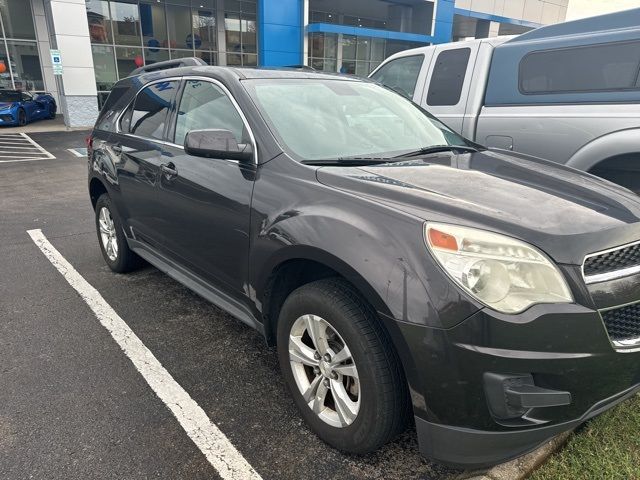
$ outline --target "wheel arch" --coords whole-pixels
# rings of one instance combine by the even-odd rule
[[[334,255],[317,247],[305,246],[291,246],[274,256],[265,264],[264,273],[256,282],[256,288],[257,296],[261,303],[266,339],[269,344],[275,344],[275,332],[279,311],[284,301],[291,292],[297,288],[313,281],[332,276],[341,277],[352,285],[362,297],[366,301],[378,312],[387,315],[391,315],[389,308],[378,293],[365,278],[352,267]]]
[[[640,152],[640,141],[638,140],[640,133],[640,128],[633,128],[609,133],[597,138],[582,146],[569,160],[565,165],[588,172],[612,158],[625,155],[636,154]]]
[[[94,210],[98,199],[101,195],[108,192],[105,184],[97,177],[93,177],[89,183],[89,191],[91,203]]]

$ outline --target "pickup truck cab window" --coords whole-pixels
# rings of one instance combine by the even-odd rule
[[[163,139],[165,124],[179,81],[165,81],[152,84],[145,88],[137,95],[131,116],[130,133],[138,136],[161,140]]]
[[[244,127],[243,121],[229,98],[223,90],[213,83],[201,80],[186,80],[181,99],[176,122],[175,144],[182,145],[186,136],[189,131],[205,128],[212,129],[223,129],[230,130],[234,135],[238,143],[249,143],[250,141]]]
[[[350,157],[364,157],[389,158],[406,152],[437,145],[450,145],[469,146],[468,142],[403,96],[371,83],[336,80],[299,80],[280,79],[276,80],[259,80],[243,82],[263,115],[268,118],[270,127],[275,135],[294,156],[302,160],[332,159]]]
[[[392,60],[384,65],[371,75],[372,79],[396,91],[409,98],[413,97],[417,81],[424,59],[424,55],[414,55],[399,58]]]
[[[427,97],[427,104],[430,106],[451,106],[459,103],[471,52],[471,48],[459,48],[461,49],[447,50],[442,52],[438,55],[432,77]]]

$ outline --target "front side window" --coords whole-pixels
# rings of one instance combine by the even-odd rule
[[[149,86],[143,89],[136,98],[130,121],[130,133],[134,134],[138,136],[161,140],[163,137],[167,116],[174,98],[178,83],[177,81],[162,81]]]
[[[349,157],[389,157],[427,147],[449,145],[469,146],[468,142],[409,100],[381,86],[372,83],[343,80],[305,79],[262,79],[242,82],[283,147],[300,160],[319,160]]]
[[[417,81],[424,59],[424,55],[413,55],[392,60],[384,65],[371,76],[372,79],[396,91],[409,98],[413,97]]]
[[[640,41],[576,47],[534,52],[528,55],[521,61],[519,73],[519,89],[524,94],[572,93],[634,89],[640,87]]]
[[[188,80],[185,85],[181,100],[176,122],[175,143],[179,145],[183,144],[187,133],[192,130],[205,129],[223,129],[231,131],[234,135],[238,143],[250,143],[244,126],[243,121],[230,99],[221,88],[211,82],[196,80]]]
[[[445,50],[438,55],[429,86],[427,98],[427,104],[430,106],[450,106],[457,105],[460,100],[471,51],[469,48],[460,48],[462,49]]]

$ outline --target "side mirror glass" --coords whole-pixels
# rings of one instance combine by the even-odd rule
[[[239,144],[231,131],[222,129],[206,129],[204,130],[193,130],[188,132],[185,138],[184,149],[187,154],[202,157],[209,158],[230,159],[245,162],[251,162],[253,159],[253,150],[251,144]]]

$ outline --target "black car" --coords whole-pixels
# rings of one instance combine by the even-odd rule
[[[400,433],[414,418],[422,454],[442,462],[466,467],[492,464],[524,454],[556,434],[571,429],[632,395],[640,386],[640,199],[629,191],[588,174],[541,159],[504,151],[488,150],[461,137],[409,100],[368,80],[304,71],[207,67],[185,60],[186,66],[157,64],[117,83],[102,110],[89,143],[89,188],[102,254],[113,272],[129,272],[144,259],[263,334],[270,345],[276,345],[284,378],[304,419],[322,439],[344,452],[369,453]]]

